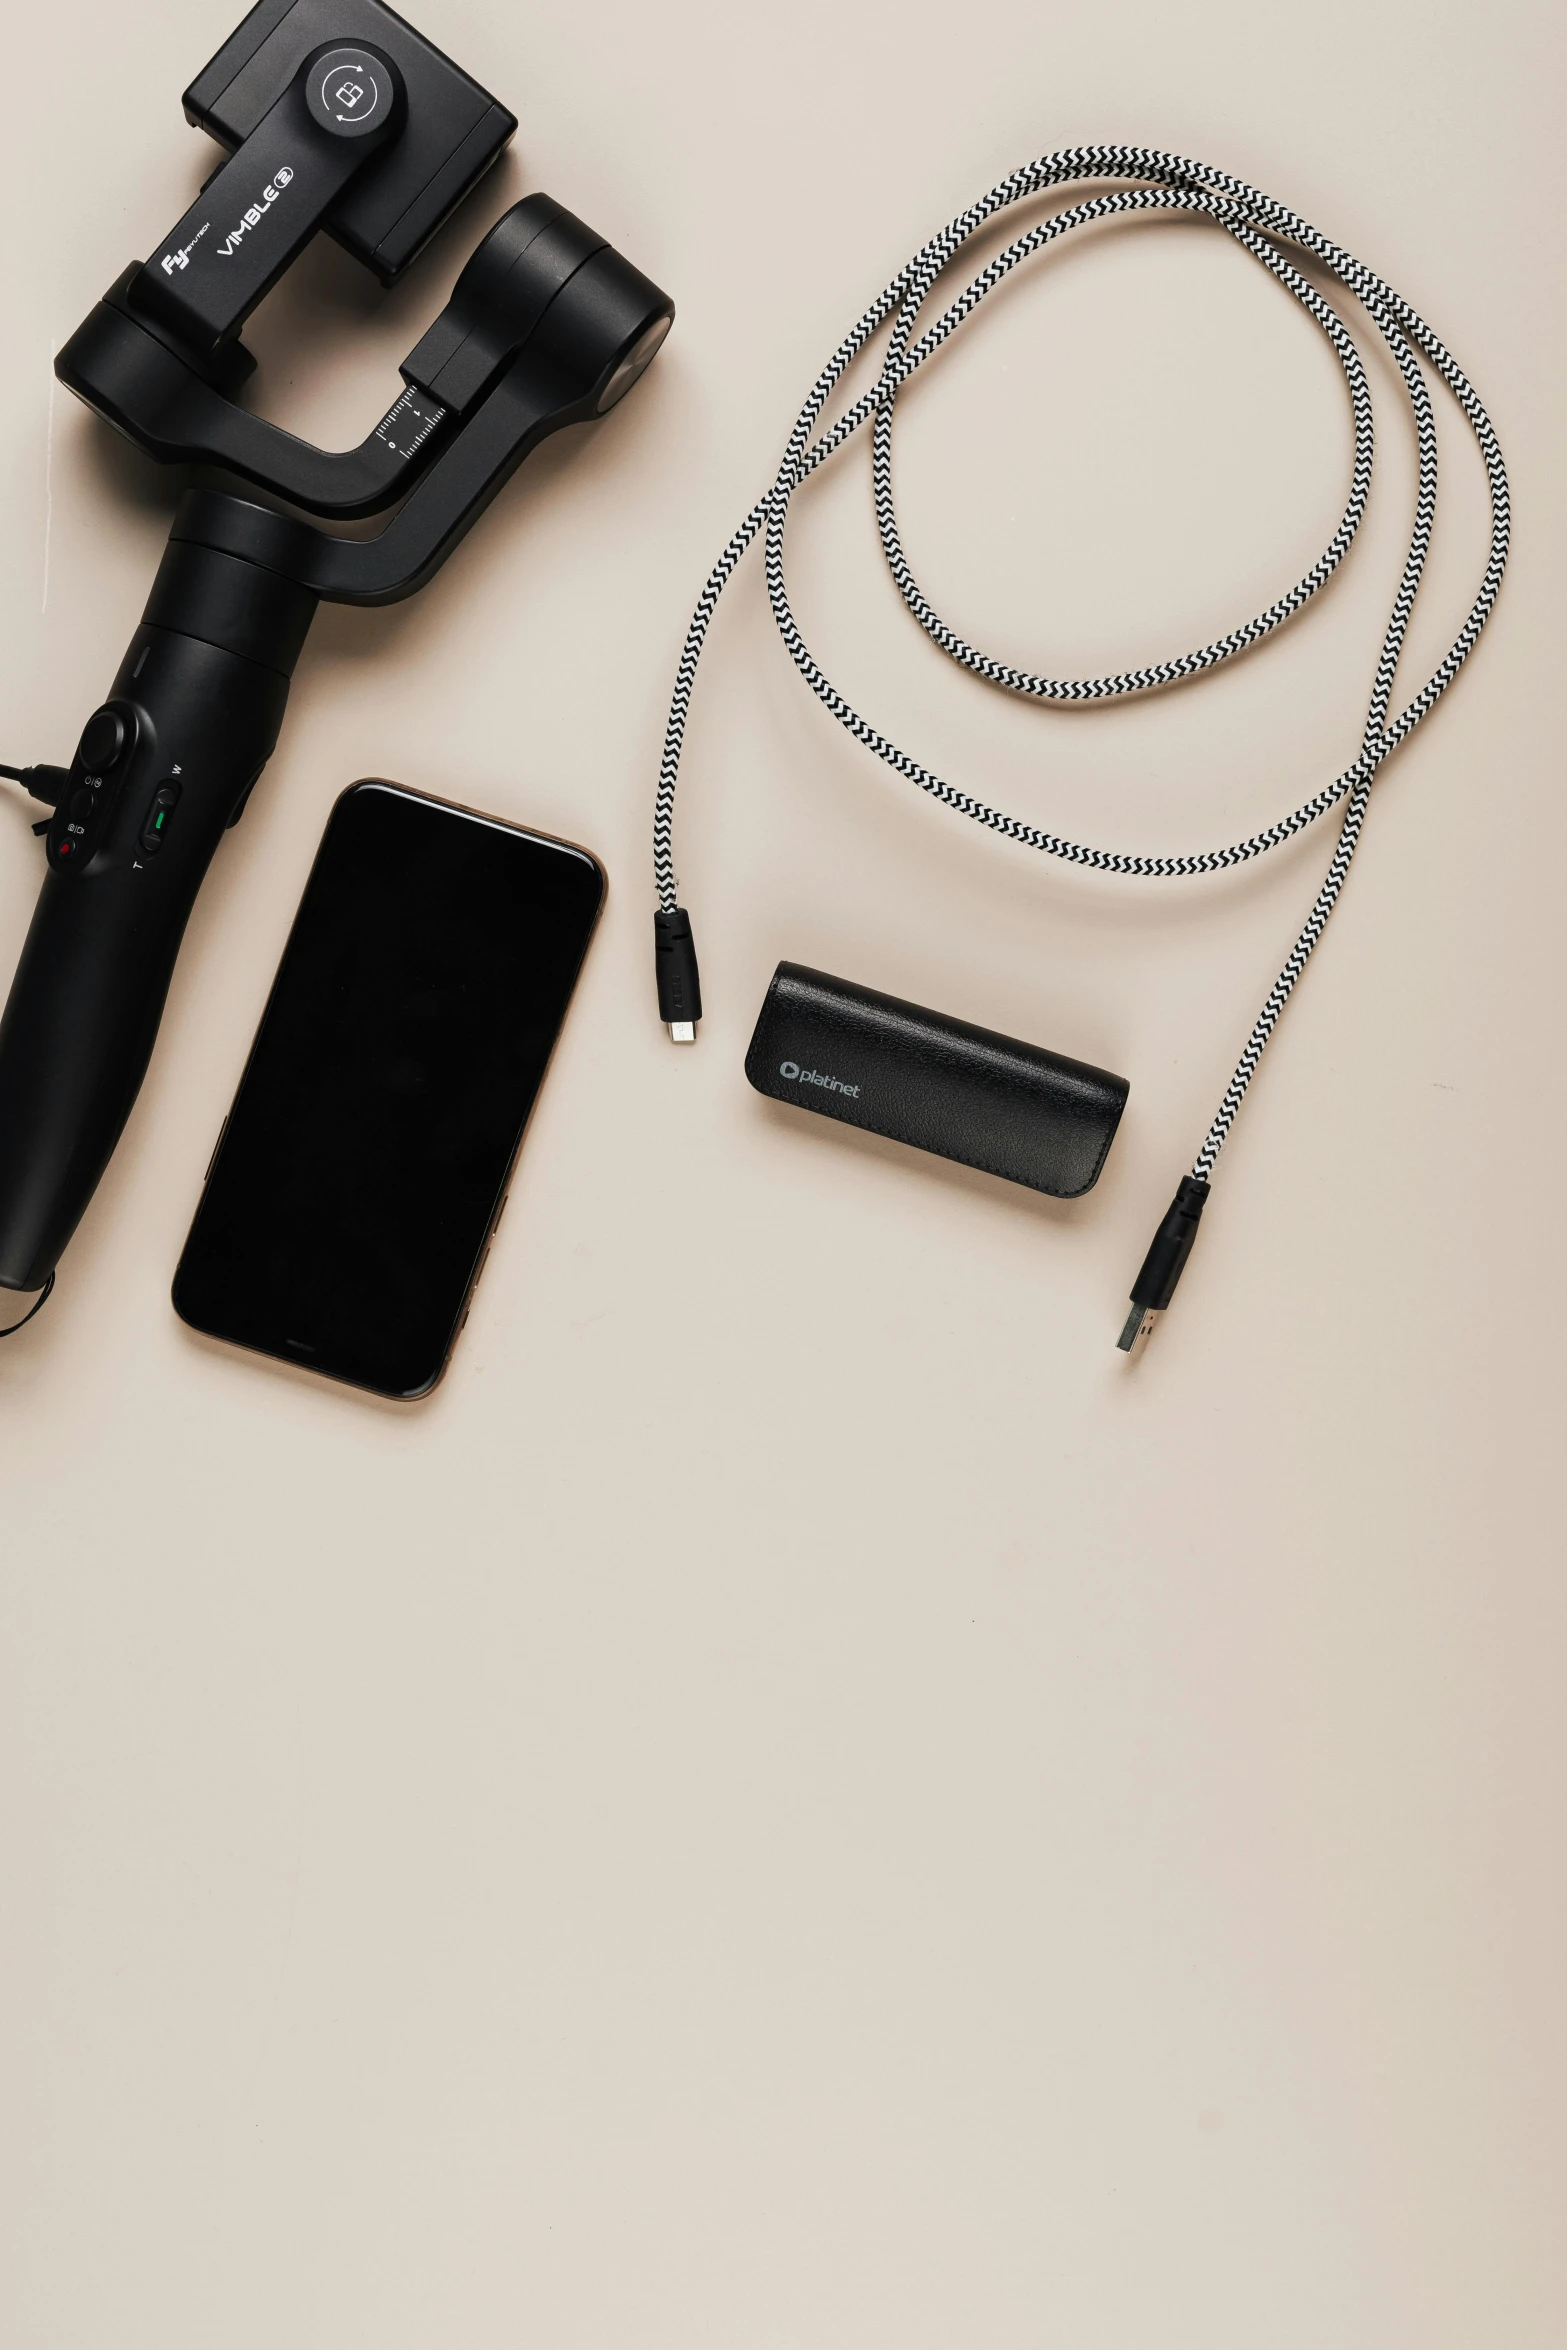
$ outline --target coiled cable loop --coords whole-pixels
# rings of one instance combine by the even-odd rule
[[[1508,482],[1497,435],[1470,382],[1432,329],[1381,278],[1286,207],[1227,173],[1189,159],[1131,146],[1090,146],[1062,151],[1021,167],[924,244],[846,334],[809,390],[770,487],[733,534],[708,578],[685,638],[667,724],[655,812],[654,861],[659,904],[666,916],[677,908],[672,846],[673,801],[697,665],[717,600],[754,537],[763,534],[767,593],[783,642],[813,691],[856,740],[933,797],[1011,840],[1090,869],[1136,878],[1174,878],[1223,871],[1274,849],[1345,802],[1337,844],[1312,909],[1251,1030],[1191,1172],[1207,1181],[1274,1027],[1333,910],[1359,840],[1372,783],[1382,764],[1432,709],[1471,652],[1494,606],[1506,561],[1510,526]],[[898,531],[891,484],[891,425],[899,390],[1019,263],[1077,227],[1120,215],[1172,211],[1210,219],[1257,259],[1303,307],[1330,342],[1347,381],[1354,435],[1351,487],[1343,515],[1317,563],[1255,618],[1194,652],[1113,676],[1062,680],[1017,669],[974,648],[934,612],[912,573]],[[1049,702],[1107,701],[1167,686],[1221,664],[1264,638],[1301,610],[1339,567],[1364,514],[1372,477],[1374,430],[1366,369],[1350,329],[1289,257],[1288,246],[1314,257],[1357,299],[1386,344],[1410,397],[1418,448],[1416,506],[1410,541],[1375,673],[1360,751],[1351,765],[1290,813],[1231,845],[1176,856],[1096,849],[1008,815],[909,756],[852,708],[816,661],[793,615],[784,574],[784,536],[791,498],[812,473],[870,421],[876,521],[888,564],[908,610],[942,650],[969,670],[1012,692]],[[1477,593],[1457,635],[1420,690],[1390,717],[1395,677],[1430,545],[1437,486],[1436,426],[1423,359],[1449,388],[1475,437],[1487,477],[1491,516],[1489,548]],[[918,321],[939,275],[992,217],[1045,191],[1083,181],[1135,183],[1077,202],[1032,227],[994,257],[923,333]],[[892,322],[875,382],[813,440],[826,404],[856,358],[889,318]]]

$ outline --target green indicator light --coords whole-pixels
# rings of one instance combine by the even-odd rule
[[[160,810],[155,820],[154,831],[161,831],[166,820],[167,810]]]

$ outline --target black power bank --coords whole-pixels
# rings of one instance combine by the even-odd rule
[[[1130,1090],[1127,1081],[1106,1071],[805,967],[783,962],[776,968],[744,1064],[750,1084],[765,1095],[1059,1197],[1079,1197],[1097,1182]]]

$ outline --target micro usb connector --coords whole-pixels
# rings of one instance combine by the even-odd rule
[[[660,1014],[674,1043],[689,1045],[696,1041],[696,1029],[702,1015],[699,971],[687,911],[677,906],[655,912],[655,963]]]

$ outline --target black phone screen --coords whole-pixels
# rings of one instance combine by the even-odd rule
[[[378,780],[345,791],[331,815],[174,1280],[175,1309],[194,1328],[390,1396],[409,1399],[432,1388],[445,1366],[603,899],[604,873],[587,852]]]

